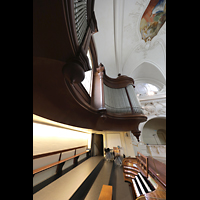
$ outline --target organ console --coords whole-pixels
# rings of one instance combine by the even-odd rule
[[[148,156],[147,157],[138,152],[136,158],[128,157],[123,159],[122,165],[123,167],[123,171],[124,181],[129,183],[132,189],[134,200],[138,200],[141,199],[145,200],[162,199],[166,199],[166,165],[163,163],[157,160],[152,157]]]

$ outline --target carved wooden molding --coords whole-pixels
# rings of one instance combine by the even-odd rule
[[[75,58],[72,59],[67,61],[65,65],[63,67],[62,72],[66,80],[71,83],[79,83],[84,79],[85,75],[85,73],[82,67],[82,64],[80,60],[81,59]]]
[[[108,86],[109,87],[118,89],[120,88],[124,88],[131,84],[131,86],[132,84],[134,88],[135,87],[134,84],[134,80],[130,77],[123,75],[121,75],[116,78],[111,78],[107,76],[105,70],[104,71],[104,84]]]

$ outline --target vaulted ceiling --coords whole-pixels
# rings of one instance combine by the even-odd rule
[[[95,0],[95,4],[94,9],[97,21],[99,31],[94,36],[99,63],[103,63],[106,69],[107,75],[113,78],[117,78],[118,74],[130,76],[137,82],[147,82],[159,86],[161,89],[166,83],[166,24],[165,20],[166,14],[166,0]],[[142,32],[144,37],[145,26],[146,24],[146,33],[152,33],[145,39],[142,37]],[[144,18],[145,14],[147,18]],[[148,32],[147,28],[149,28],[149,32]]]

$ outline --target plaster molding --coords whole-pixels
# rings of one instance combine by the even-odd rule
[[[123,71],[125,67],[127,62],[133,53],[134,55],[135,51],[137,53],[143,53],[142,59],[138,62],[133,65],[135,66],[132,66],[132,70],[133,69],[131,73],[132,74],[134,70],[138,67],[144,62],[150,63],[151,64],[158,68],[162,74],[165,79],[166,79],[166,77],[165,73],[161,67],[154,61],[150,60],[146,58],[147,56],[148,51],[153,49],[157,47],[159,44],[161,47],[164,58],[164,62],[162,63],[166,63],[166,47],[165,43],[162,38],[156,38],[155,37],[157,36],[154,36],[155,40],[152,40],[146,43],[142,40],[137,44],[135,45],[128,55],[123,65],[122,70]],[[153,43],[151,42],[153,41]]]
[[[153,116],[166,115],[166,99],[162,99],[164,100],[151,101],[147,102],[140,102],[141,105],[143,109],[144,114],[148,117],[149,116]]]
[[[134,78],[135,85],[137,85],[139,83],[143,83],[144,82],[152,84],[159,88],[161,91],[164,86],[165,85],[161,82],[152,78],[148,78],[144,77],[146,78]]]
[[[160,71],[166,81],[166,76],[163,70],[158,64],[151,60],[143,59],[138,62],[136,63],[135,64],[132,68],[132,70],[130,74],[131,77],[133,77],[134,70],[137,70],[135,69],[141,65],[141,64],[145,62],[148,63],[152,64],[153,65]]]
[[[165,44],[162,38],[160,38],[156,36],[151,40],[147,39],[147,42],[143,42],[141,41],[135,48],[135,52],[139,53],[142,52],[143,52],[143,58],[145,59],[147,57],[147,53],[148,51],[153,49],[157,47],[160,43],[163,53],[164,57],[164,61],[166,60],[165,56],[166,52],[166,49]]]

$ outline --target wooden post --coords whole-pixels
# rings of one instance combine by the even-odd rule
[[[103,74],[104,74],[103,72],[105,68],[104,68],[103,64],[100,64],[98,68],[96,68],[96,71],[94,75],[93,89],[92,100],[92,106],[93,106],[99,110],[99,111],[103,111],[106,110],[105,106],[104,91]]]
[[[101,62],[98,69],[97,67],[97,71],[99,76],[99,81],[100,95],[100,106],[99,110],[103,110],[101,109],[105,110],[105,105],[104,92],[103,77],[103,72],[105,68],[104,67],[102,63]]]

